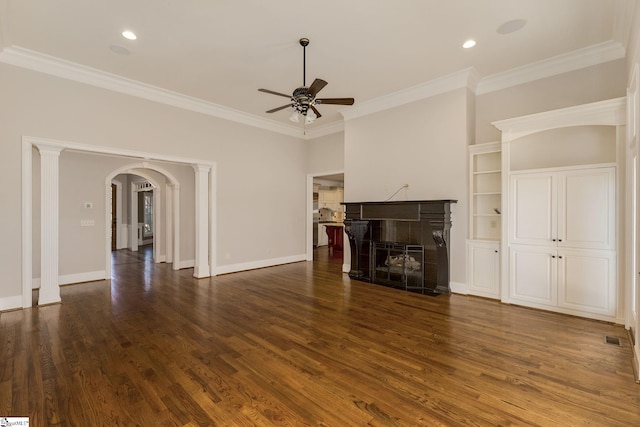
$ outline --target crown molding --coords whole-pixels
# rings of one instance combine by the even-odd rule
[[[544,78],[600,64],[625,57],[625,49],[620,42],[608,41],[529,64],[485,77],[479,83],[475,94],[479,95],[499,90]]]
[[[176,107],[306,140],[344,131],[344,121],[335,122],[306,131],[302,128],[283,124],[206,101],[161,88],[16,46],[9,46],[0,51],[0,62],[44,73]],[[466,88],[478,95],[484,94],[547,77],[623,58],[627,52],[620,42],[608,41],[588,47],[482,78],[475,68],[468,68],[380,97],[359,103],[352,107],[340,111],[345,120],[350,120],[462,88]]]
[[[0,62],[10,65],[16,66],[113,91],[132,96],[215,117],[299,138],[304,136],[302,129],[282,124],[197,98],[188,96],[124,77],[26,49],[16,46],[11,46],[3,49],[0,53]]]
[[[478,80],[478,72],[473,68],[469,68],[446,75],[390,94],[359,103],[351,108],[346,109],[341,112],[345,120],[349,120],[382,111],[402,105],[420,100],[461,88],[468,88],[473,91]]]

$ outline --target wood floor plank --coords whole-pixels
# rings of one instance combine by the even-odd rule
[[[622,326],[509,305],[486,299],[457,295],[425,296],[351,280],[341,271],[342,259],[317,250],[317,260],[196,280],[190,270],[173,271],[170,265],[152,263],[149,248],[141,247],[140,252],[114,251],[113,280],[61,287],[62,304],[0,313],[0,416],[30,416],[31,426],[216,426],[449,426],[462,425],[491,426],[623,426],[640,425],[640,386],[633,381],[630,344]],[[604,335],[621,337],[621,347],[604,344]]]

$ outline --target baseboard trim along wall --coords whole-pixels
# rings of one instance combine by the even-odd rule
[[[467,284],[456,282],[452,282],[451,280],[450,284],[450,288],[452,293],[463,294],[468,294]]]
[[[176,263],[178,271],[179,270],[181,269],[194,268],[195,264],[195,260],[184,260]]]
[[[15,296],[0,298],[0,312],[5,311],[17,309],[22,309],[22,296],[20,295]]]
[[[60,275],[58,281],[60,285],[66,285],[70,284],[86,282],[104,280],[106,279],[106,274],[105,270],[98,271],[79,273],[64,275]],[[32,281],[32,289],[39,289],[40,285],[40,278],[34,278]]]
[[[268,267],[290,263],[304,261],[306,261],[306,254],[301,254],[292,256],[249,262],[221,266],[217,266],[216,270],[216,274],[225,274],[249,270]]]

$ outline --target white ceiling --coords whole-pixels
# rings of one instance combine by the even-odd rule
[[[258,87],[288,93],[302,84],[302,49],[298,42],[302,36],[311,40],[307,52],[307,85],[317,77],[329,82],[318,97],[354,97],[357,102],[369,101],[472,66],[484,77],[561,54],[616,39],[616,22],[624,0],[241,0],[0,0],[1,47],[17,46],[156,86],[288,125],[302,127],[288,121],[288,109],[269,115],[264,111],[286,104],[288,99],[259,92]],[[324,116],[311,126],[323,126],[343,119],[339,112],[345,106],[323,105],[318,107]],[[503,22],[524,18],[528,24],[518,32],[502,35],[495,31]],[[139,39],[130,42],[120,35],[125,28],[135,31]],[[461,44],[469,38],[477,39],[477,47],[462,50]],[[114,44],[131,52],[127,55],[115,53],[111,48]]]

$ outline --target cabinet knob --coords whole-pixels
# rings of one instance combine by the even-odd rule
[[[552,255],[552,258],[554,259],[557,257],[554,255]]]
[[[498,250],[494,250],[494,253],[498,253]]]
[[[552,241],[555,242],[556,240],[557,239],[553,238]]]
[[[558,256],[559,260],[560,259],[564,258],[562,256]]]
[[[562,239],[558,239],[558,242],[562,242]]]

